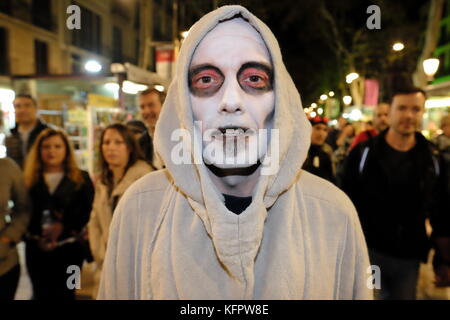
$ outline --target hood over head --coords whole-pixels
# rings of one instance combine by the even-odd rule
[[[176,73],[169,88],[166,100],[156,127],[155,136],[155,149],[162,158],[176,185],[187,195],[196,201],[203,203],[204,201],[200,186],[202,182],[201,171],[205,170],[205,163],[195,164],[195,160],[201,159],[201,138],[197,132],[190,148],[192,164],[177,164],[172,159],[172,153],[179,151],[180,140],[172,141],[174,130],[182,128],[189,132],[190,136],[194,138],[194,119],[189,97],[188,73],[194,51],[205,36],[222,21],[227,20],[239,15],[259,32],[271,56],[273,67],[275,102],[274,128],[279,130],[279,170],[274,174],[267,176],[265,196],[273,200],[294,182],[305,160],[310,143],[310,137],[311,127],[304,113],[299,93],[284,65],[280,49],[276,38],[266,25],[242,6],[232,5],[234,6],[224,6],[207,14],[192,26],[187,37],[184,41],[178,57]]]
[[[264,224],[267,214],[267,208],[271,207],[279,196],[296,182],[310,145],[311,126],[304,113],[299,93],[284,65],[278,43],[274,35],[266,25],[242,6],[233,5],[222,7],[207,14],[193,25],[182,45],[178,58],[176,72],[171,84],[156,127],[155,136],[155,149],[163,160],[174,184],[187,198],[195,213],[201,218],[208,233],[213,240],[216,251],[223,264],[239,279],[242,275],[242,265],[252,265],[261,241]],[[222,21],[230,19],[238,15],[242,16],[259,33],[267,48],[271,58],[273,70],[273,90],[275,98],[273,128],[279,130],[279,139],[271,138],[270,145],[279,140],[278,149],[269,145],[268,150],[278,150],[279,166],[277,171],[269,175],[261,175],[253,192],[251,205],[238,216],[231,213],[225,208],[223,196],[214,185],[202,160],[202,140],[195,128],[189,88],[188,77],[191,62],[195,51],[204,37]],[[172,157],[180,151],[180,133],[178,129],[183,129],[186,134],[193,138],[191,143],[184,144],[190,163],[182,164],[176,163]],[[239,224],[239,231],[243,236],[239,239],[230,239],[230,234],[234,234],[236,222]],[[242,249],[247,251],[243,259]],[[243,249],[243,243],[249,247]]]

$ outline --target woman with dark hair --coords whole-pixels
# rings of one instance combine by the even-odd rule
[[[114,210],[120,198],[130,185],[135,181],[146,174],[151,171],[151,168],[145,161],[141,160],[141,155],[139,147],[130,130],[125,126],[121,124],[114,124],[107,127],[102,133],[100,140],[100,148],[99,153],[101,171],[99,180],[96,184],[96,189],[93,209],[91,213],[91,217],[88,225],[89,241],[91,249],[97,268],[94,276],[95,284],[93,295],[95,298],[98,288],[102,266],[105,257],[109,226],[113,215]]]
[[[82,231],[89,219],[89,215],[92,207],[94,188],[88,173],[79,169],[76,163],[73,150],[65,133],[61,130],[45,129],[37,138],[26,161],[24,176],[26,185],[29,190],[32,207],[32,214],[26,244],[26,256],[27,266],[33,287],[34,299],[75,299],[75,286],[68,286],[69,270],[81,269],[85,254],[84,248],[80,240]]]

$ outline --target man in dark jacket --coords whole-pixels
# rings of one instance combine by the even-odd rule
[[[153,146],[153,134],[155,130],[155,126],[162,108],[164,97],[163,93],[155,89],[147,89],[139,94],[138,100],[139,104],[140,112],[143,119],[147,128],[147,132],[143,133],[139,141],[140,146],[146,161],[156,170],[163,168],[163,165],[159,158],[155,154]]]
[[[49,127],[38,118],[38,107],[36,101],[32,96],[24,94],[18,94],[13,102],[15,111],[16,123],[16,127],[11,130],[11,135],[5,138],[5,143],[7,151],[7,156],[11,158],[23,169],[27,154],[40,132]]]
[[[425,222],[428,217],[432,226],[434,239],[449,237],[448,198],[444,175],[445,168],[437,150],[418,131],[424,111],[425,93],[416,87],[405,90],[397,91],[392,98],[389,112],[390,128],[382,132],[376,137],[360,144],[353,149],[346,160],[342,184],[342,189],[350,196],[358,211],[369,249],[372,264],[380,267],[381,275],[381,288],[378,296],[383,299],[415,299],[420,261],[426,262],[431,243],[425,228]]]
[[[312,126],[311,141],[311,145],[308,151],[308,155],[303,165],[303,169],[309,172],[327,180],[335,184],[335,179],[332,164],[331,155],[324,151],[324,147],[328,132],[328,125],[327,127],[328,120],[323,117],[317,116],[313,118],[308,118]]]

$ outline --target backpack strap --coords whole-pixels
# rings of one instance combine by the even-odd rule
[[[362,153],[362,155],[359,164],[359,169],[358,171],[361,176],[364,169],[364,166],[366,162],[368,154],[370,149],[369,145],[365,147]]]

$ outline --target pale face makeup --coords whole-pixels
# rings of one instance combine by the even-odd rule
[[[240,18],[220,23],[204,37],[195,51],[190,65],[188,78],[190,91],[190,97],[195,121],[202,121],[203,149],[208,145],[216,150],[223,150],[225,163],[217,163],[215,158],[203,153],[204,162],[220,168],[246,168],[255,163],[241,163],[234,158],[242,157],[242,153],[249,154],[253,153],[258,160],[262,159],[267,151],[269,141],[259,141],[258,136],[258,129],[273,129],[274,100],[273,81],[273,68],[268,50],[261,36],[251,25]]]

